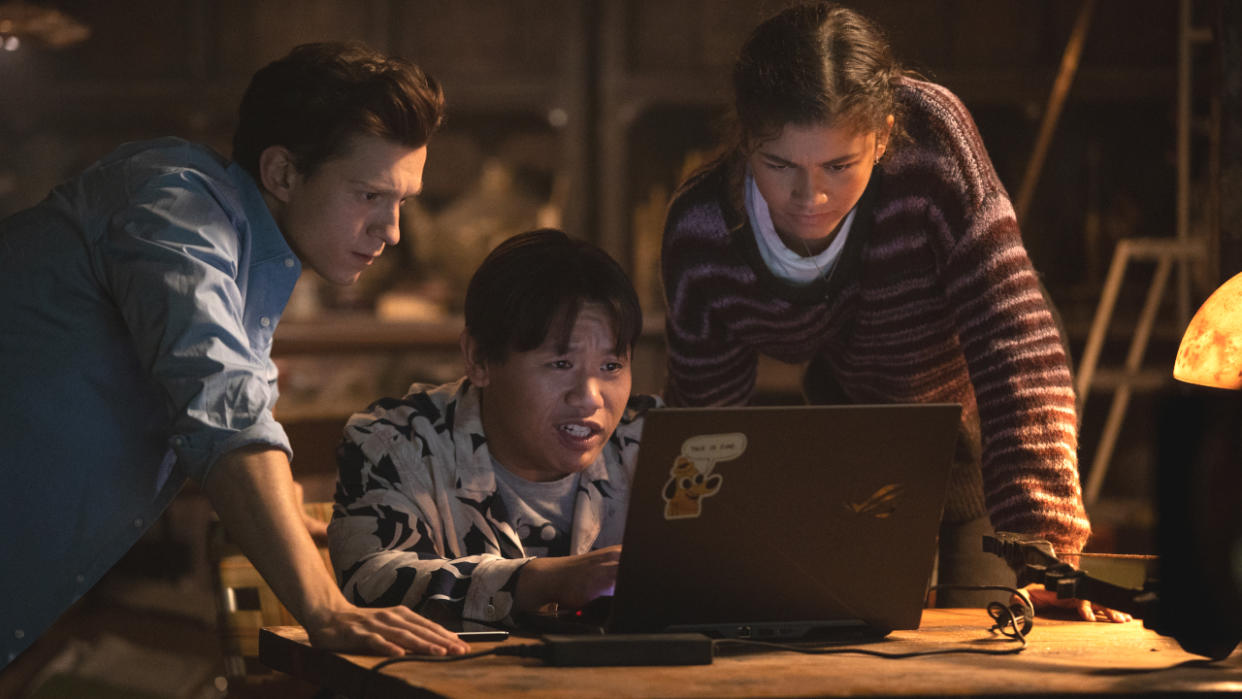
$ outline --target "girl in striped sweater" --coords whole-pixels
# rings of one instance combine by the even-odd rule
[[[1050,305],[1022,244],[1013,209],[968,111],[948,89],[903,75],[878,29],[852,11],[823,2],[791,7],[758,26],[743,47],[733,73],[738,136],[730,151],[683,183],[669,209],[662,249],[669,359],[664,399],[671,405],[745,404],[753,396],[759,353],[790,363],[808,363],[803,389],[809,402],[956,402],[963,406],[959,445],[942,524],[938,582],[946,584],[1013,584],[1013,575],[999,558],[981,552],[980,536],[996,528],[1047,538],[1061,556],[1080,552],[1090,532],[1078,476],[1075,402],[1065,347]],[[1073,601],[1084,619],[1126,620],[1126,615]],[[938,599],[946,607],[979,604],[979,599],[946,591]],[[1052,595],[1032,591],[1039,607],[1053,603]]]

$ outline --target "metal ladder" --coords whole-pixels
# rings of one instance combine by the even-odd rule
[[[1091,388],[1107,372],[1114,378],[1115,388],[1109,412],[1092,463],[1084,490],[1084,502],[1089,507],[1096,502],[1103,485],[1133,391],[1137,389],[1155,390],[1171,382],[1172,366],[1154,377],[1141,371],[1144,355],[1149,345],[1158,310],[1174,266],[1177,265],[1177,327],[1185,328],[1189,322],[1192,264],[1198,265],[1197,272],[1204,276],[1210,260],[1208,239],[1190,234],[1190,211],[1191,53],[1195,45],[1213,41],[1211,29],[1192,25],[1192,0],[1180,0],[1177,131],[1177,236],[1168,238],[1133,238],[1121,240],[1116,247],[1075,381],[1078,413],[1081,417]],[[1157,263],[1124,365],[1118,373],[1099,368],[1100,355],[1126,271],[1131,262],[1152,262]]]

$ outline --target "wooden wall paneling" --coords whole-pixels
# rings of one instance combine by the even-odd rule
[[[212,56],[215,75],[220,79],[245,85],[254,71],[285,54],[297,44],[315,41],[342,40],[361,40],[380,50],[386,49],[387,34],[374,18],[387,16],[387,0],[219,0],[211,5],[211,34],[214,40]]]
[[[1214,26],[1220,37],[1216,59],[1217,63],[1216,91],[1218,96],[1220,122],[1218,199],[1219,251],[1218,279],[1222,281],[1242,271],[1242,4],[1228,0],[1217,3]]]
[[[1138,4],[1130,0],[1099,0],[1090,36],[1083,53],[1083,67],[1089,69],[1161,68],[1175,65],[1177,53],[1178,2],[1145,2]],[[1058,33],[1068,35],[1077,3],[1060,0],[1056,6],[1058,10]],[[1211,3],[1197,2],[1202,7]]]
[[[68,14],[91,28],[91,35],[86,41],[57,51],[49,51],[49,78],[65,86],[80,84],[111,85],[149,80],[160,81],[167,80],[182,81],[192,77],[191,55],[186,49],[193,39],[192,10],[197,0],[128,0],[124,2],[85,2],[59,3]]]
[[[909,67],[921,70],[932,68],[941,70],[952,61],[954,43],[960,30],[956,22],[959,15],[958,5],[961,0],[861,0],[849,5],[872,20],[884,30],[898,58]],[[974,3],[970,7],[997,6],[1008,7],[1017,0],[989,0],[985,3]]]
[[[949,13],[952,21],[944,34],[939,62],[943,67],[967,67],[986,66],[1014,71],[1013,75],[1021,79],[1035,69],[1058,66],[1064,41],[1049,36],[1047,17],[1051,2],[1018,2],[1014,0],[980,3],[959,1],[952,3]],[[1029,89],[1047,89],[1042,85],[1025,85]],[[908,30],[918,26],[908,22],[902,22]],[[917,57],[912,50],[902,54]],[[937,52],[929,50],[933,57]],[[906,36],[915,35],[907,31]]]
[[[569,25],[573,21],[571,4],[565,0],[473,0],[469,3],[446,0],[425,0],[418,2],[398,2],[393,3],[393,49],[411,56],[421,56],[428,68],[444,74],[460,73],[495,79],[501,76],[513,77],[552,76],[563,67],[565,57],[562,48],[566,45]]]
[[[37,202],[55,185],[126,141],[172,134],[194,137],[204,135],[201,128],[210,122],[204,111],[211,98],[202,81],[201,60],[202,32],[195,12],[203,0],[160,1],[139,0],[121,5],[70,1],[62,9],[92,29],[89,40],[57,51],[29,41],[16,52],[2,52],[0,71],[0,216]]]
[[[429,2],[393,2],[390,29],[392,50],[419,62],[445,86],[449,118],[430,151],[424,198],[432,208],[445,204],[476,182],[485,161],[495,157],[533,176],[539,196],[554,198],[564,228],[575,234],[594,237],[591,224],[593,180],[589,175],[590,135],[594,122],[589,95],[590,70],[586,33],[592,3],[575,0],[488,0],[466,3],[437,0]]]
[[[623,98],[622,84],[626,76],[627,36],[626,30],[630,22],[626,6],[621,3],[604,3],[600,10],[597,63],[599,74],[594,89],[599,106],[598,123],[598,151],[595,174],[599,185],[599,232],[597,243],[628,269],[632,269],[632,246],[627,232],[628,228],[630,199],[626,176],[629,164],[625,135],[636,114]]]

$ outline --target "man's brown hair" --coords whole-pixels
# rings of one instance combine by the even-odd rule
[[[259,157],[269,146],[278,145],[288,148],[299,171],[308,177],[324,162],[343,153],[351,137],[366,134],[378,136],[415,149],[425,145],[444,119],[444,94],[438,82],[418,66],[402,58],[386,56],[358,42],[340,43],[306,43],[256,72],[241,101],[238,124],[233,140],[233,159],[258,180]]]

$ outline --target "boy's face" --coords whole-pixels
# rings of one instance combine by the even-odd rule
[[[372,135],[357,135],[350,140],[345,153],[323,163],[309,177],[295,171],[291,176],[288,188],[282,192],[282,205],[274,212],[278,225],[292,248],[304,264],[329,281],[341,285],[351,284],[389,246],[397,244],[399,237],[399,211],[403,201],[420,193],[427,152],[426,147],[412,148]]]
[[[483,390],[482,418],[491,455],[508,470],[530,481],[548,481],[582,471],[595,462],[620,420],[631,391],[630,355],[617,355],[610,314],[599,304],[584,304],[577,315],[566,350],[558,350],[557,338],[550,337],[539,347],[527,352],[513,352],[502,362],[467,363],[468,377]]]

